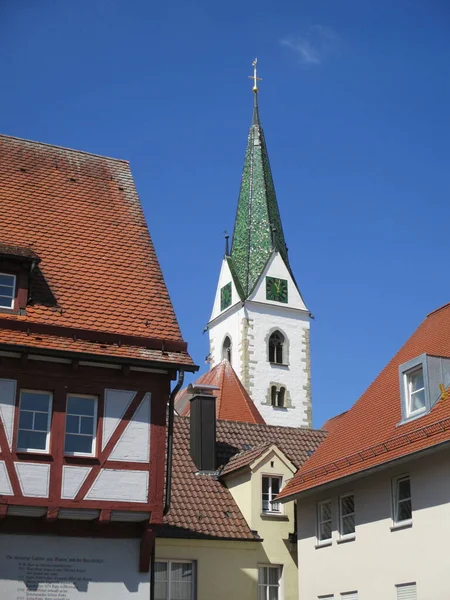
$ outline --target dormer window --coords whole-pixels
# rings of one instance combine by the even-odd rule
[[[11,274],[4,273],[0,273],[0,307],[5,308],[12,309],[14,306],[15,293],[16,285],[16,276]]]
[[[405,379],[407,407],[407,411],[408,417],[416,416],[426,410],[426,404],[425,389],[423,367],[421,366],[405,373]]]

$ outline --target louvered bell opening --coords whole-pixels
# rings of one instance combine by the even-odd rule
[[[189,391],[192,395],[190,399],[190,451],[191,457],[195,465],[199,472],[212,472],[216,470],[216,398],[213,394],[213,391],[219,389],[215,386],[210,386],[206,385],[199,387],[192,387]]]

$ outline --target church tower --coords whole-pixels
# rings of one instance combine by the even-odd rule
[[[259,116],[256,59],[254,64],[254,99],[253,116],[248,138],[231,248],[227,241],[212,312],[208,325],[210,345],[210,368],[227,358],[267,424],[286,426],[312,426],[310,371],[310,314],[303,300],[291,269],[270,167],[265,139]]]

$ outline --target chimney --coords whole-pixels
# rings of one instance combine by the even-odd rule
[[[214,390],[220,389],[215,386],[209,385],[191,386],[187,390],[191,395],[190,400],[190,451],[191,457],[199,472],[214,472],[216,469],[216,398],[213,394]]]

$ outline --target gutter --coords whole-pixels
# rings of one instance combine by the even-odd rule
[[[170,394],[168,406],[168,419],[167,442],[166,476],[165,503],[164,505],[163,516],[167,515],[170,509],[171,499],[171,484],[172,470],[173,448],[173,438],[174,416],[174,403],[175,397],[182,386],[184,381],[184,370],[180,369],[177,383]]]

